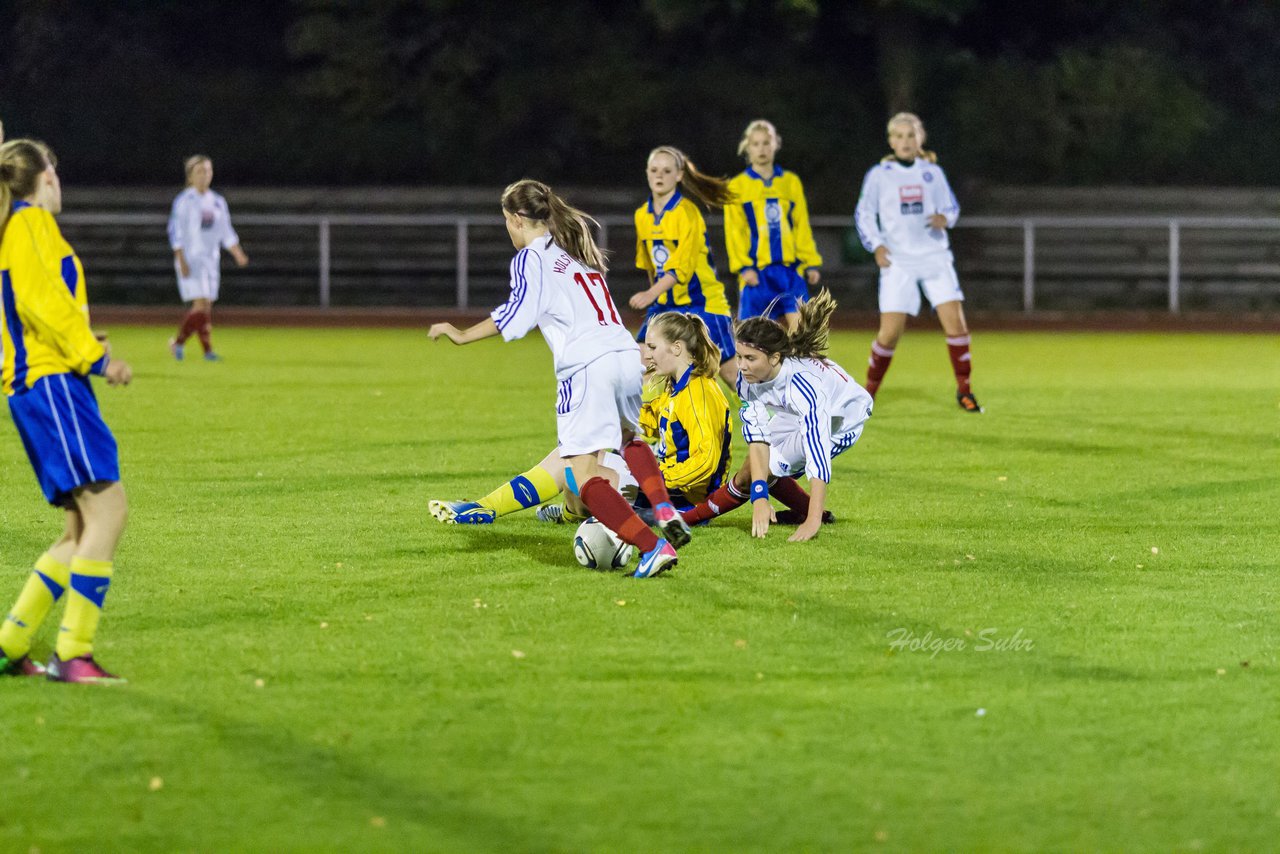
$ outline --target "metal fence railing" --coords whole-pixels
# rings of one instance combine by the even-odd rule
[[[1047,231],[1158,231],[1167,234],[1167,309],[1173,315],[1182,311],[1182,246],[1184,229],[1249,231],[1272,230],[1280,237],[1280,218],[1253,218],[1185,216],[970,216],[959,219],[957,229],[1013,230],[1021,233],[1022,310],[1029,313],[1037,308],[1037,239]],[[455,306],[464,309],[469,306],[472,287],[472,235],[474,227],[501,228],[501,219],[492,215],[300,214],[243,214],[233,217],[237,226],[315,229],[315,265],[318,306],[331,306],[334,250],[333,231],[335,227],[376,230],[394,228],[426,228],[451,230]],[[147,229],[149,233],[162,233],[167,220],[163,215],[99,212],[62,214],[61,221],[69,226],[98,226]],[[633,227],[633,217],[617,215],[600,217],[599,243],[608,249],[611,233]],[[853,226],[848,216],[816,216],[811,219],[815,232],[845,232]],[[709,226],[720,228],[719,218],[708,217]]]

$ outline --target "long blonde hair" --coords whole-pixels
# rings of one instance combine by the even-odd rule
[[[502,194],[502,208],[508,212],[531,220],[546,223],[555,242],[577,261],[602,273],[607,272],[607,265],[603,253],[595,242],[591,227],[599,227],[599,223],[587,214],[569,205],[544,183],[530,179],[523,179],[508,186]]]
[[[691,160],[679,149],[672,146],[664,145],[651,150],[646,163],[651,163],[654,157],[660,154],[666,154],[674,160],[677,172],[684,172],[680,183],[687,194],[708,207],[719,209],[731,203],[734,197],[730,191],[728,180],[707,175],[699,171]]]
[[[15,200],[26,198],[36,192],[40,175],[57,162],[51,151],[44,143],[27,139],[16,139],[0,145],[0,238],[2,238]]]
[[[794,332],[789,332],[782,324],[764,317],[757,317],[739,322],[735,328],[735,336],[737,340],[769,355],[778,354],[784,357],[824,359],[829,345],[829,322],[838,305],[828,290],[824,288],[810,300],[799,308],[799,322]]]
[[[751,134],[757,131],[766,131],[774,141],[774,154],[781,149],[782,139],[776,128],[770,121],[763,119],[757,119],[750,122],[745,129],[738,145],[737,152],[739,156],[745,156]]]
[[[924,144],[926,137],[925,129],[920,119],[916,114],[908,112],[899,112],[890,118],[886,125],[886,133],[891,133],[894,126],[898,124],[908,124],[913,127],[920,147],[919,157],[931,163],[937,163],[937,156],[935,152],[925,149]],[[891,153],[883,158],[881,162],[888,162],[894,160],[896,156]]]
[[[685,346],[692,360],[694,375],[708,378],[716,376],[721,358],[720,350],[713,341],[706,323],[696,315],[670,311],[654,316],[649,323],[648,330],[657,332],[668,341],[673,343],[679,341]],[[668,387],[674,385],[675,379],[669,378]]]

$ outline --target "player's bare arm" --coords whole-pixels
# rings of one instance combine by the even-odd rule
[[[453,343],[461,345],[499,335],[499,330],[492,318],[488,318],[464,330],[459,330],[451,323],[446,322],[433,324],[428,331],[428,337],[433,341],[437,340],[442,336],[448,337]]]

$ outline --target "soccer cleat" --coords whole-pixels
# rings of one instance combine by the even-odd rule
[[[676,552],[672,545],[664,539],[659,538],[656,546],[648,552],[642,554],[638,567],[632,577],[639,578],[648,578],[653,577],[675,566],[678,560]]]
[[[654,508],[654,515],[656,524],[662,532],[665,539],[676,549],[680,548],[688,544],[692,537],[690,528],[676,509],[670,503],[661,503]]]
[[[17,676],[46,676],[46,669],[26,655],[15,658],[8,658],[0,651],[0,675]]]
[[[177,342],[176,338],[171,338],[168,345],[172,356],[177,361],[183,361],[184,357],[184,345]]]
[[[99,666],[90,654],[63,661],[55,654],[50,657],[46,670],[48,680],[57,682],[89,684],[125,684],[127,680],[110,673]]]
[[[538,521],[546,523],[563,524],[566,522],[566,510],[562,504],[548,504],[537,509],[535,515]]]
[[[206,362],[220,362],[224,359],[214,351],[205,352],[203,357]]]
[[[971,393],[958,393],[956,397],[958,405],[966,412],[977,413],[981,413],[985,411],[977,402],[975,396]]]
[[[428,505],[429,512],[439,521],[446,524],[493,524],[496,518],[495,511],[476,502],[458,501],[453,502],[436,500],[431,500]]]
[[[799,514],[796,511],[788,509],[785,509],[776,511],[776,521],[778,524],[793,525],[800,525],[808,518]],[[824,510],[821,519],[821,524],[832,524],[836,521],[833,513],[829,510]]]

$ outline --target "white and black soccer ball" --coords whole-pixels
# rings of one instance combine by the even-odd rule
[[[579,563],[588,568],[604,570],[624,567],[629,563],[634,550],[633,546],[623,541],[611,530],[593,517],[583,522],[574,534],[574,554]]]

